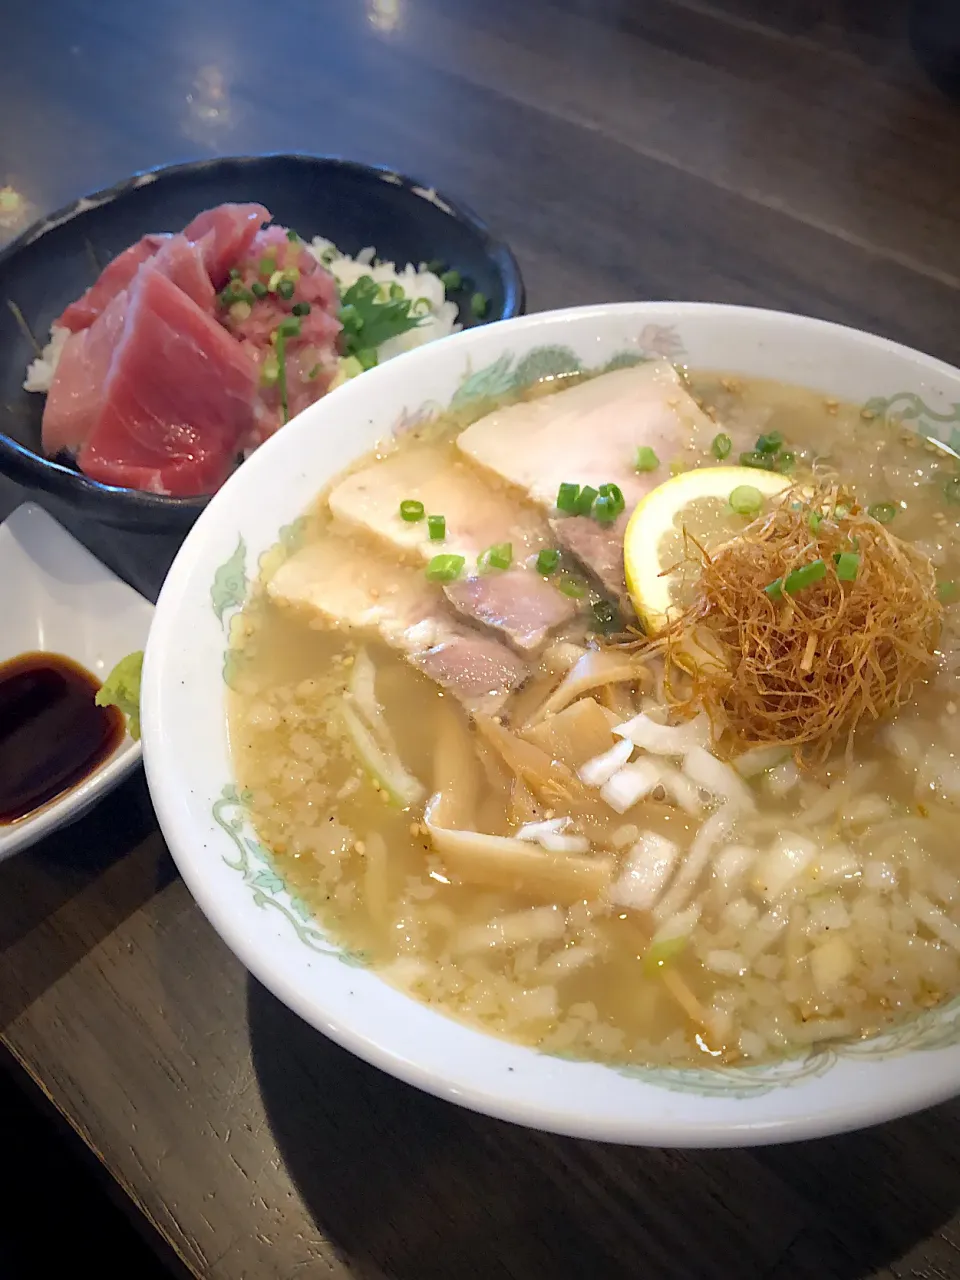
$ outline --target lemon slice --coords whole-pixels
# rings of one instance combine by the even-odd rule
[[[685,471],[655,488],[635,507],[624,536],[624,556],[627,587],[636,612],[650,635],[659,632],[689,604],[699,571],[695,561],[685,553],[684,530],[708,551],[737,535],[754,518],[770,507],[770,500],[791,486],[791,480],[781,474],[753,468],[718,466]],[[737,494],[737,507],[751,508],[749,499],[759,495],[759,506],[749,514],[739,514],[731,509],[730,498],[739,489],[755,490],[755,494]]]

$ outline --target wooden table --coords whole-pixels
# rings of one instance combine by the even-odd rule
[[[791,309],[863,326],[960,363],[960,111],[927,85],[906,44],[904,3],[843,0],[290,0],[278,5],[244,0],[43,0],[6,7],[0,51],[0,181],[22,195],[31,217],[140,168],[196,155],[294,149],[338,153],[420,174],[479,209],[518,251],[533,309],[618,298],[706,299]],[[122,1188],[196,1275],[224,1280],[312,1277],[465,1280],[507,1277],[847,1278],[960,1276],[960,1106],[955,1104],[860,1135],[756,1152],[692,1153],[621,1149],[536,1135],[455,1110],[365,1067],[306,1027],[247,976],[192,905],[157,831],[140,777],[80,825],[0,867],[0,1022],[3,1044],[87,1141]],[[83,538],[145,592],[155,591],[174,547],[80,528]],[[9,484],[0,493],[3,511],[18,499]]]

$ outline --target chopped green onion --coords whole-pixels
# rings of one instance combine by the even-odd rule
[[[868,509],[868,515],[880,523],[884,525],[891,523],[896,516],[897,512],[897,508],[894,504],[886,502],[872,504]]]
[[[491,567],[497,569],[504,570],[509,568],[513,558],[513,552],[512,543],[507,542],[499,544],[495,544],[482,553],[478,560],[479,567]]]
[[[265,256],[260,261],[258,265],[258,274],[262,276],[271,276],[276,269],[276,258],[272,256]]]
[[[586,593],[586,589],[583,583],[578,579],[568,574],[563,574],[558,580],[557,585],[559,590],[565,595],[571,598],[578,599],[582,598]]]
[[[429,539],[433,541],[441,541],[445,539],[446,531],[446,523],[444,515],[429,515],[427,520]]]
[[[613,498],[601,494],[595,501],[592,513],[595,519],[602,524],[612,524],[617,518],[623,508],[618,506]]]
[[[824,517],[820,512],[811,510],[808,517],[808,524],[811,532],[815,535],[818,533]]]
[[[850,512],[850,506],[843,504],[837,504],[833,511],[833,519],[835,522],[839,522],[848,516]]]
[[[283,424],[287,423],[289,419],[288,395],[285,356],[285,344],[287,335],[284,326],[287,322],[283,321],[276,332],[276,352],[278,372],[278,383],[280,394],[282,417]],[[299,321],[297,323],[299,331]]]
[[[237,268],[235,267],[230,269],[229,274],[229,278],[232,280],[240,280],[242,272]]]
[[[675,477],[685,472],[689,466],[683,459],[674,459],[669,465],[669,469],[671,477]]]
[[[299,239],[298,233],[292,229],[286,229],[286,237],[289,242],[294,243],[298,243]]]
[[[794,470],[796,463],[796,453],[789,451],[784,451],[777,456],[775,469],[782,474],[789,474]]]
[[[271,273],[268,282],[268,288],[270,292],[277,292],[278,288],[284,277],[284,271],[275,268]]]
[[[440,275],[440,280],[446,291],[454,291],[460,288],[462,284],[462,278],[459,272],[454,269],[451,269],[444,272]]]
[[[860,557],[854,552],[843,552],[834,556],[836,571],[839,580],[851,582],[856,580],[859,571]]]
[[[759,489],[751,485],[742,485],[737,487],[731,492],[729,500],[731,507],[736,514],[747,516],[755,516],[761,510],[763,503],[763,497]]]
[[[793,594],[810,586],[823,579],[826,574],[826,564],[822,559],[818,559],[789,572],[784,579],[777,579],[764,588],[765,593],[772,599],[781,599],[784,594]]]
[[[321,365],[318,361],[306,374],[306,380],[311,381],[317,377],[321,369]]]
[[[231,304],[229,311],[230,318],[238,322],[242,322],[249,318],[251,314],[251,304],[245,301],[241,300]]]
[[[544,576],[548,576],[554,573],[559,565],[560,557],[560,552],[555,549],[542,549],[537,556],[536,566],[537,572]]]
[[[955,581],[945,580],[937,583],[936,591],[938,599],[942,604],[949,604],[955,602],[960,596],[960,587]]]
[[[593,506],[593,516],[601,523],[608,524],[613,522],[625,508],[625,502],[622,491],[615,483],[605,483],[600,486],[598,495]]]
[[[568,514],[576,514],[577,506],[581,487],[576,483],[565,482],[560,484],[556,501],[557,509]]]
[[[465,559],[462,555],[450,554],[441,554],[431,558],[426,567],[426,576],[430,581],[446,582],[455,580],[461,572],[465,564]]]
[[[471,297],[470,302],[470,308],[471,312],[476,319],[483,319],[487,313],[489,306],[489,301],[483,293],[479,292],[475,292]]]
[[[619,612],[616,606],[607,600],[600,600],[592,603],[591,610],[593,629],[602,634],[609,634],[620,629],[620,623]]]
[[[261,281],[257,280],[251,284],[251,290],[255,298],[260,299],[268,295],[268,289]]]
[[[377,366],[378,362],[378,357],[376,349],[372,348],[366,348],[357,351],[355,357],[363,370],[367,370]]]
[[[404,291],[401,285],[395,281],[390,283],[388,294],[389,299],[393,301],[398,301],[404,299],[405,295]]]
[[[648,446],[641,446],[637,448],[634,466],[635,470],[639,473],[651,472],[657,469],[660,464],[660,460],[652,447]]]
[[[299,317],[305,316],[310,313],[311,307],[310,302],[302,301],[294,304],[292,308],[292,314]]]
[[[576,503],[576,514],[583,515],[589,515],[593,508],[593,504],[599,495],[599,490],[589,485],[585,485],[580,490]]]
[[[947,480],[944,489],[945,498],[952,503],[960,503],[960,476],[954,476]]]
[[[276,385],[279,377],[279,366],[275,355],[272,354],[265,359],[262,367],[260,379],[262,385],[268,387]]]
[[[299,316],[288,316],[281,321],[278,327],[278,332],[286,338],[297,337],[301,335],[301,324]]]
[[[648,976],[652,976],[683,952],[689,943],[689,938],[686,934],[663,939],[658,942],[654,942],[643,957],[643,969]]]
[[[402,500],[399,505],[399,514],[402,520],[406,522],[419,522],[424,518],[425,512],[424,504],[420,501],[416,500]]]
[[[732,441],[729,435],[722,433],[716,435],[711,443],[711,451],[718,460],[722,461],[728,457],[732,449]]]
[[[783,443],[783,436],[779,431],[774,431],[766,434],[762,434],[756,439],[755,450],[762,454],[772,454],[779,451]]]
[[[758,450],[742,452],[739,456],[739,465],[759,469],[773,470],[775,465],[775,461],[772,455],[768,453],[764,453]]]
[[[285,300],[291,300],[295,291],[295,286],[293,282],[288,279],[282,279],[277,286],[277,292],[280,297]]]

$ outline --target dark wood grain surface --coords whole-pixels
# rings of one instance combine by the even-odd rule
[[[113,0],[45,0],[4,8],[0,55],[0,140],[1,234],[8,238],[35,216],[144,167],[198,155],[305,149],[385,162],[426,178],[476,207],[515,247],[527,280],[530,308],[639,297],[721,300],[793,309],[870,328],[960,364],[960,109],[927,84],[906,41],[906,4],[896,0],[294,0],[156,0],[146,7]],[[227,1280],[315,1277],[410,1280],[662,1277],[788,1280],[960,1276],[960,1105],[954,1104],[859,1135],[755,1152],[704,1153],[627,1150],[536,1135],[454,1110],[360,1064],[298,1021],[246,975],[192,905],[156,829],[142,779],[134,779],[86,821],[0,867],[0,1024],[4,1046],[76,1128],[140,1211],[198,1276]],[[142,591],[155,592],[174,546],[72,526]],[[0,512],[19,497],[0,485]]]

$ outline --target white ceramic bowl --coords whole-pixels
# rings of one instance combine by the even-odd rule
[[[657,303],[607,305],[529,316],[454,336],[377,368],[314,405],[261,448],[219,492],[189,535],[165,583],[150,635],[144,674],[142,712],[145,768],[161,826],[187,885],[218,932],[256,977],[311,1024],[358,1055],[413,1084],[470,1108],[538,1128],[610,1141],[669,1146],[746,1145],[822,1135],[871,1124],[941,1101],[960,1089],[960,1001],[924,1016],[883,1039],[828,1047],[771,1065],[717,1070],[618,1069],[552,1057],[480,1034],[394,991],[342,953],[291,897],[251,828],[233,782],[225,728],[224,658],[230,624],[264,553],[296,536],[295,520],[330,478],[380,440],[434,408],[502,392],[547,373],[602,366],[626,351],[636,357],[662,355],[699,367],[783,379],[867,405],[878,419],[888,415],[960,446],[960,372],[928,357],[861,332],[791,315],[714,305]]]

